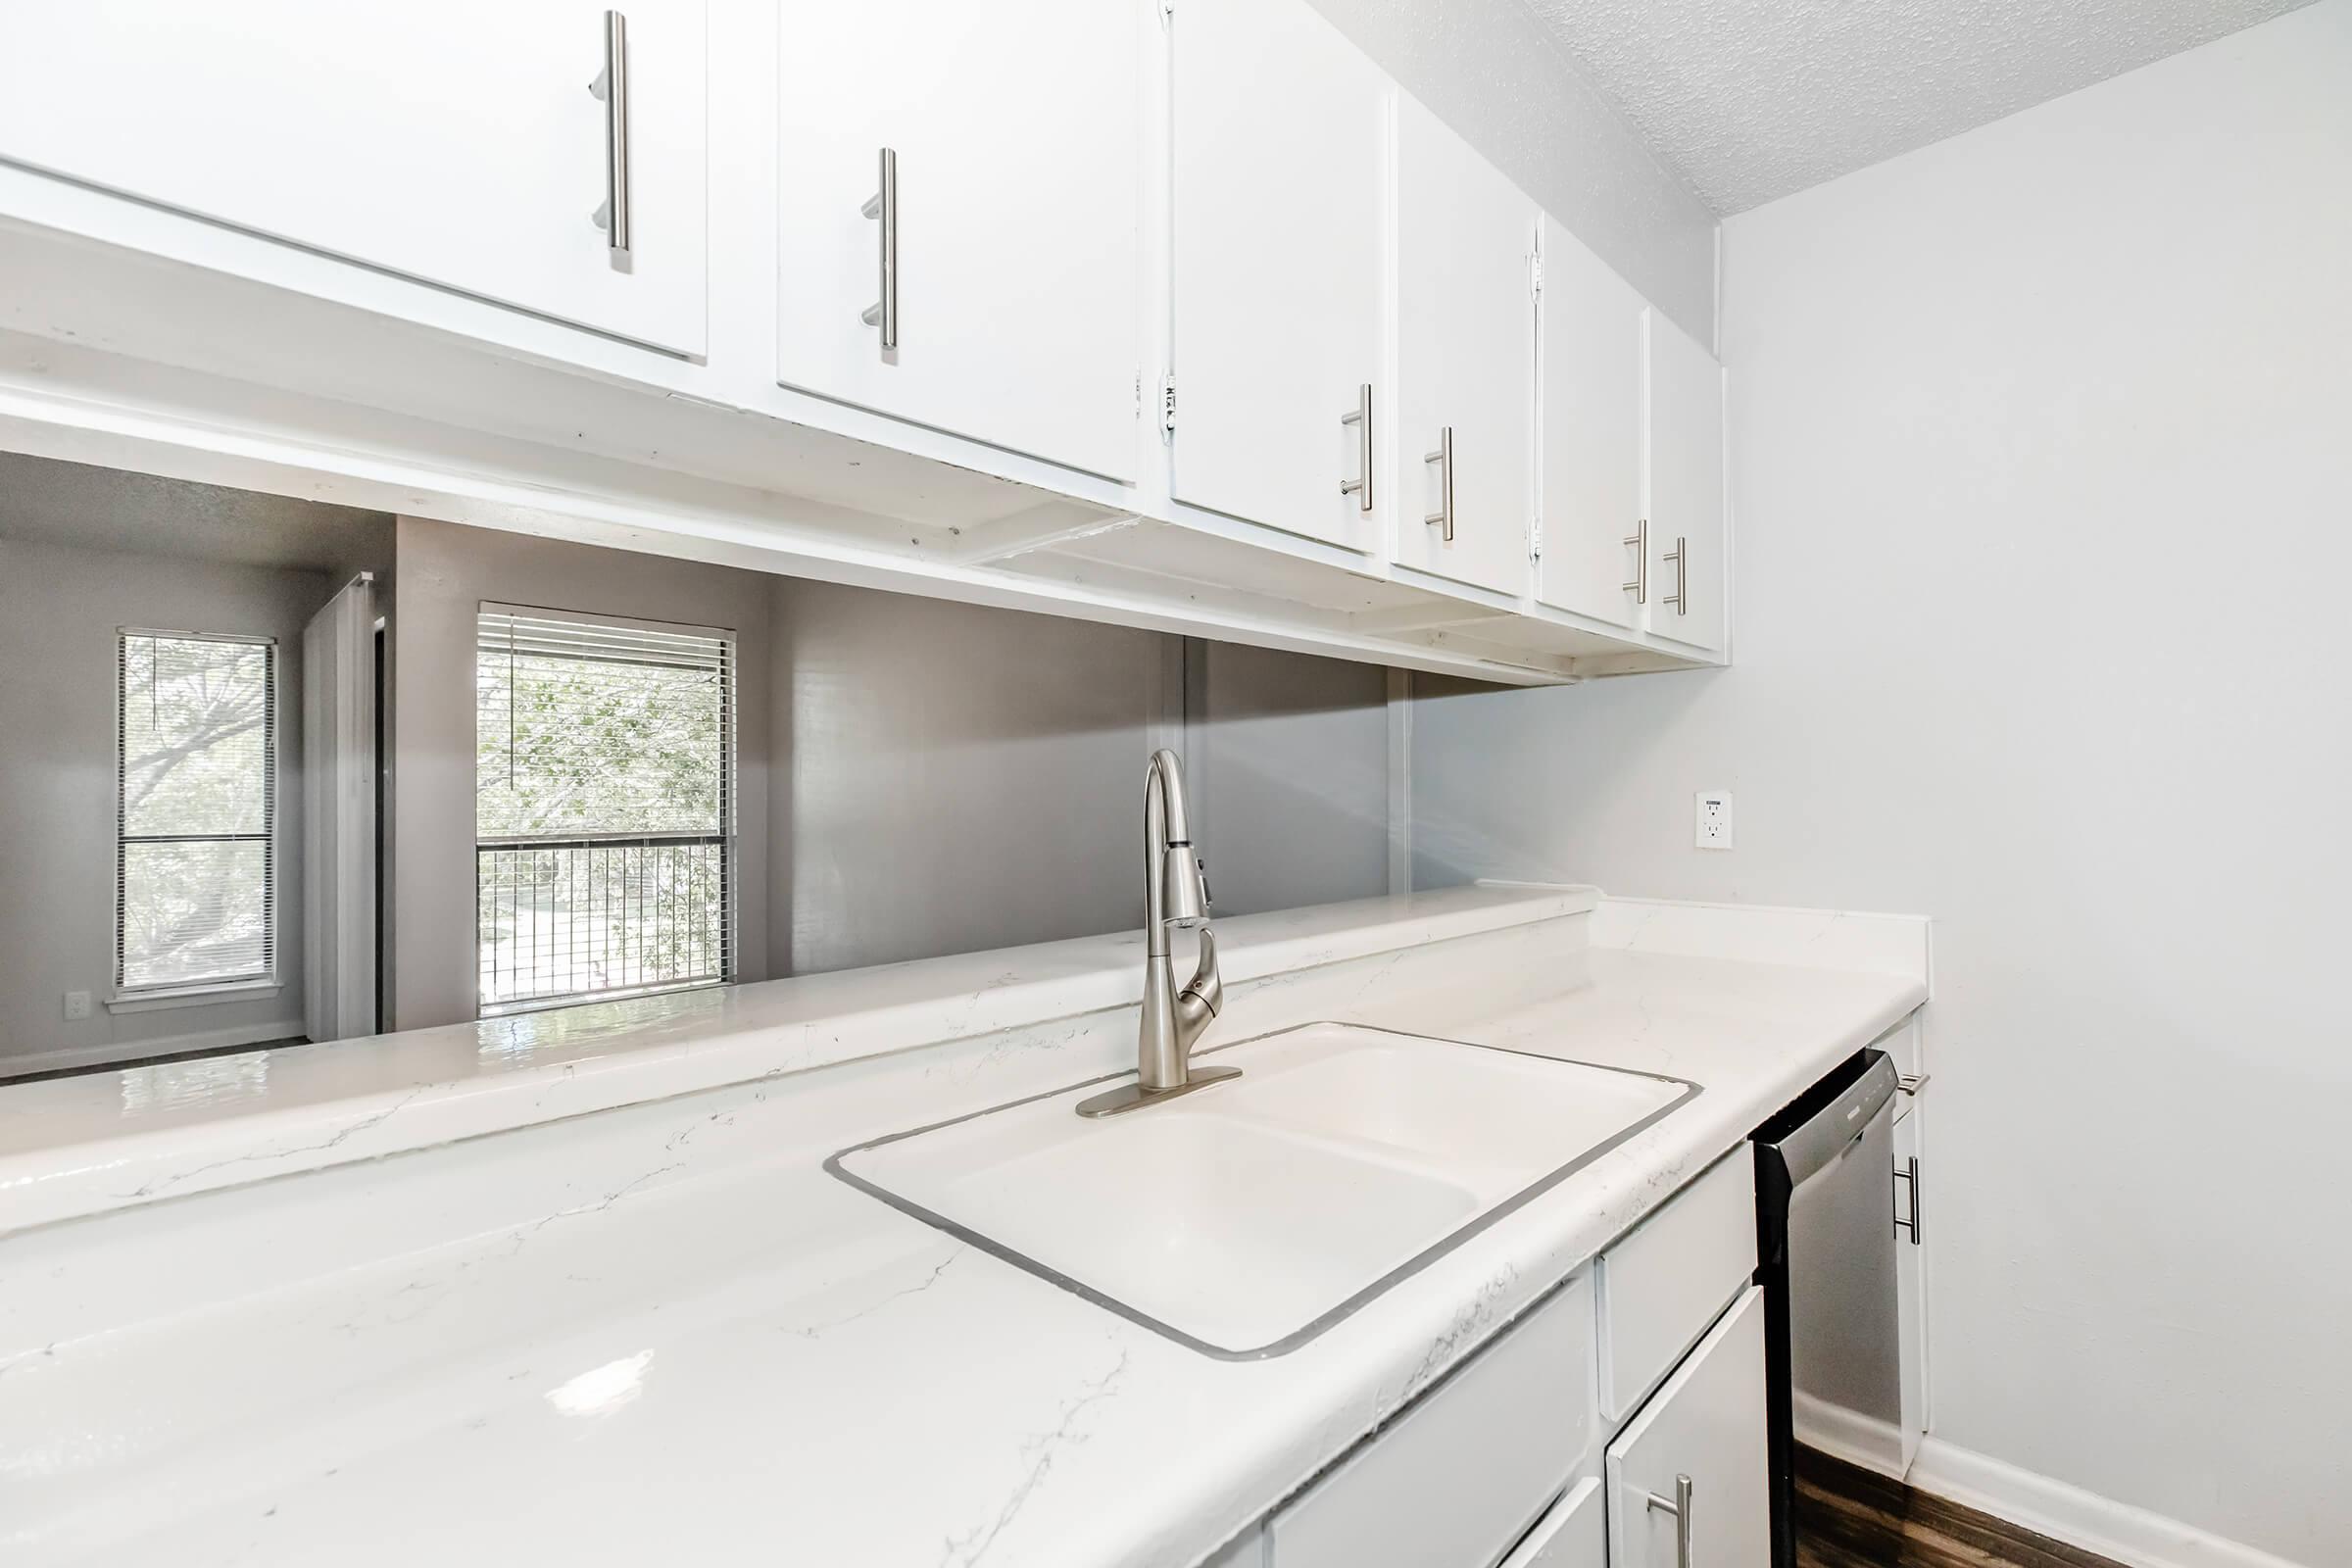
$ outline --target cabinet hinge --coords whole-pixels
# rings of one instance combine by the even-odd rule
[[[1543,553],[1543,532],[1540,520],[1531,523],[1529,535],[1530,560],[1541,560]]]
[[[1160,384],[1160,412],[1161,425],[1164,433],[1173,434],[1177,427],[1177,398],[1175,377],[1170,374],[1162,377]]]
[[[1536,298],[1541,299],[1544,287],[1544,262],[1540,249],[1531,256],[1531,292]]]

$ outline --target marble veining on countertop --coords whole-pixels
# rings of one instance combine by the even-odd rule
[[[501,1016],[351,1042],[251,1053],[0,1087],[0,1231],[409,1150],[760,1078],[771,1078],[1054,1018],[1135,1004],[1140,1000],[1144,936],[1137,930],[854,970]],[[1223,971],[1229,986],[1592,909],[1598,893],[1590,887],[1502,883],[1429,891],[1219,920]]]
[[[1924,1002],[1924,973],[1805,967],[1586,945],[1587,915],[1554,911],[1457,940],[1270,973],[1235,990],[1219,1040],[1331,1016],[1694,1079],[1707,1092],[1293,1352],[1261,1362],[1206,1359],[892,1209],[823,1173],[822,1157],[858,1141],[1093,1075],[1125,1048],[1132,1009],[742,1082],[512,1132],[26,1230],[0,1240],[0,1558],[14,1564],[320,1564],[524,1561],[975,1565],[1188,1564],[1213,1550],[1474,1349],[1827,1068]]]

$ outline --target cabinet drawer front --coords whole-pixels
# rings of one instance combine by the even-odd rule
[[[1680,1528],[1690,1530],[1692,1568],[1753,1568],[1771,1561],[1763,1307],[1762,1292],[1751,1286],[1606,1452],[1610,1568],[1675,1568]],[[1679,1522],[1668,1506],[1688,1503],[1688,1518]]]
[[[1744,1143],[1602,1255],[1595,1271],[1599,1306],[1602,1411],[1613,1421],[1624,1419],[1750,1279],[1757,1265],[1752,1153]]]
[[[1505,1560],[1501,1568],[1605,1568],[1605,1535],[1601,1480],[1590,1477],[1561,1497]]]
[[[1336,1470],[1274,1518],[1269,1528],[1270,1562],[1281,1568],[1360,1568],[1374,1562],[1475,1566],[1496,1561],[1585,1461],[1592,1440],[1592,1326],[1589,1280],[1581,1276],[1387,1429],[1368,1440]]]

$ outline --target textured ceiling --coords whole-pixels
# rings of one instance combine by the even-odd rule
[[[344,507],[10,453],[0,453],[0,537],[252,565],[327,570],[356,560],[380,559],[389,516]]]
[[[1736,213],[1975,127],[2292,10],[2310,0],[1527,0],[1597,89],[1621,111],[1652,149],[1721,215]]]

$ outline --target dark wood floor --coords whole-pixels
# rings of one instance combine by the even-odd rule
[[[1881,1477],[1809,1449],[1797,1450],[1799,1568],[2121,1568],[2110,1561]]]

